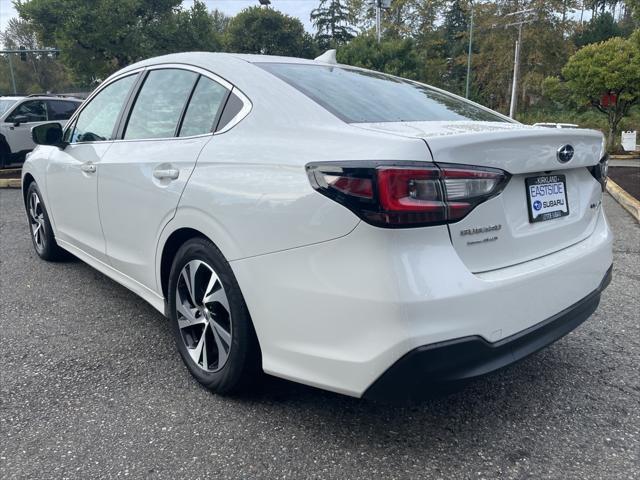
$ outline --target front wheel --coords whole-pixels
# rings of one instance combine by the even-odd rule
[[[169,281],[169,310],[177,346],[183,360],[193,376],[205,387],[218,394],[233,394],[252,386],[261,372],[259,346],[249,313],[234,275],[228,263],[213,243],[203,238],[196,238],[186,242],[178,251],[172,265]]]
[[[66,258],[66,253],[57,245],[46,208],[42,199],[42,195],[34,181],[28,187],[26,199],[26,206],[33,245],[36,252],[40,258],[49,261],[56,261]]]

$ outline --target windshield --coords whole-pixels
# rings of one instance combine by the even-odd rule
[[[503,117],[452,95],[406,80],[375,72],[350,68],[319,65],[275,63],[257,63],[257,65],[288,83],[346,122],[356,123],[427,121],[475,121],[508,122]]]
[[[0,99],[0,115],[3,115],[6,111],[10,110],[8,109],[18,101],[16,100],[4,99]]]

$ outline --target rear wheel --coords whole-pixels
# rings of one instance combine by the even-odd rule
[[[40,192],[35,182],[32,182],[29,186],[27,191],[26,204],[27,214],[31,233],[31,237],[36,253],[43,259],[49,261],[55,261],[64,259],[68,255],[56,243],[50,221]]]
[[[233,394],[252,386],[261,372],[259,346],[248,311],[236,280],[229,265],[213,243],[203,238],[197,238],[188,241],[179,249],[173,262],[169,280],[169,308],[176,343],[183,360],[194,377],[207,388],[219,394]]]

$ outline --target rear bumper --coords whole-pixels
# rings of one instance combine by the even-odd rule
[[[436,391],[445,384],[464,381],[484,375],[516,362],[555,342],[579,326],[596,310],[600,300],[600,294],[610,283],[612,276],[612,267],[610,267],[598,288],[581,300],[559,313],[525,330],[494,343],[490,343],[478,336],[470,336],[419,347],[406,354],[393,365],[364,392],[363,398],[379,400],[393,400],[417,397]]]
[[[612,262],[612,237],[602,210],[595,228],[590,237],[572,246],[543,257],[502,269],[474,274],[463,264],[452,245],[447,226],[400,230],[379,229],[362,223],[350,234],[335,240],[290,250],[230,262],[249,308],[261,347],[263,368],[266,373],[360,398],[386,372],[408,353],[427,345],[442,345],[456,339],[482,338],[487,345],[498,345],[567,310],[598,289]]]

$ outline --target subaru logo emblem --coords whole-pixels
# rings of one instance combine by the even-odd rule
[[[558,149],[557,154],[558,161],[562,163],[566,163],[570,161],[573,157],[574,153],[574,149],[572,145],[567,145],[562,146]]]

